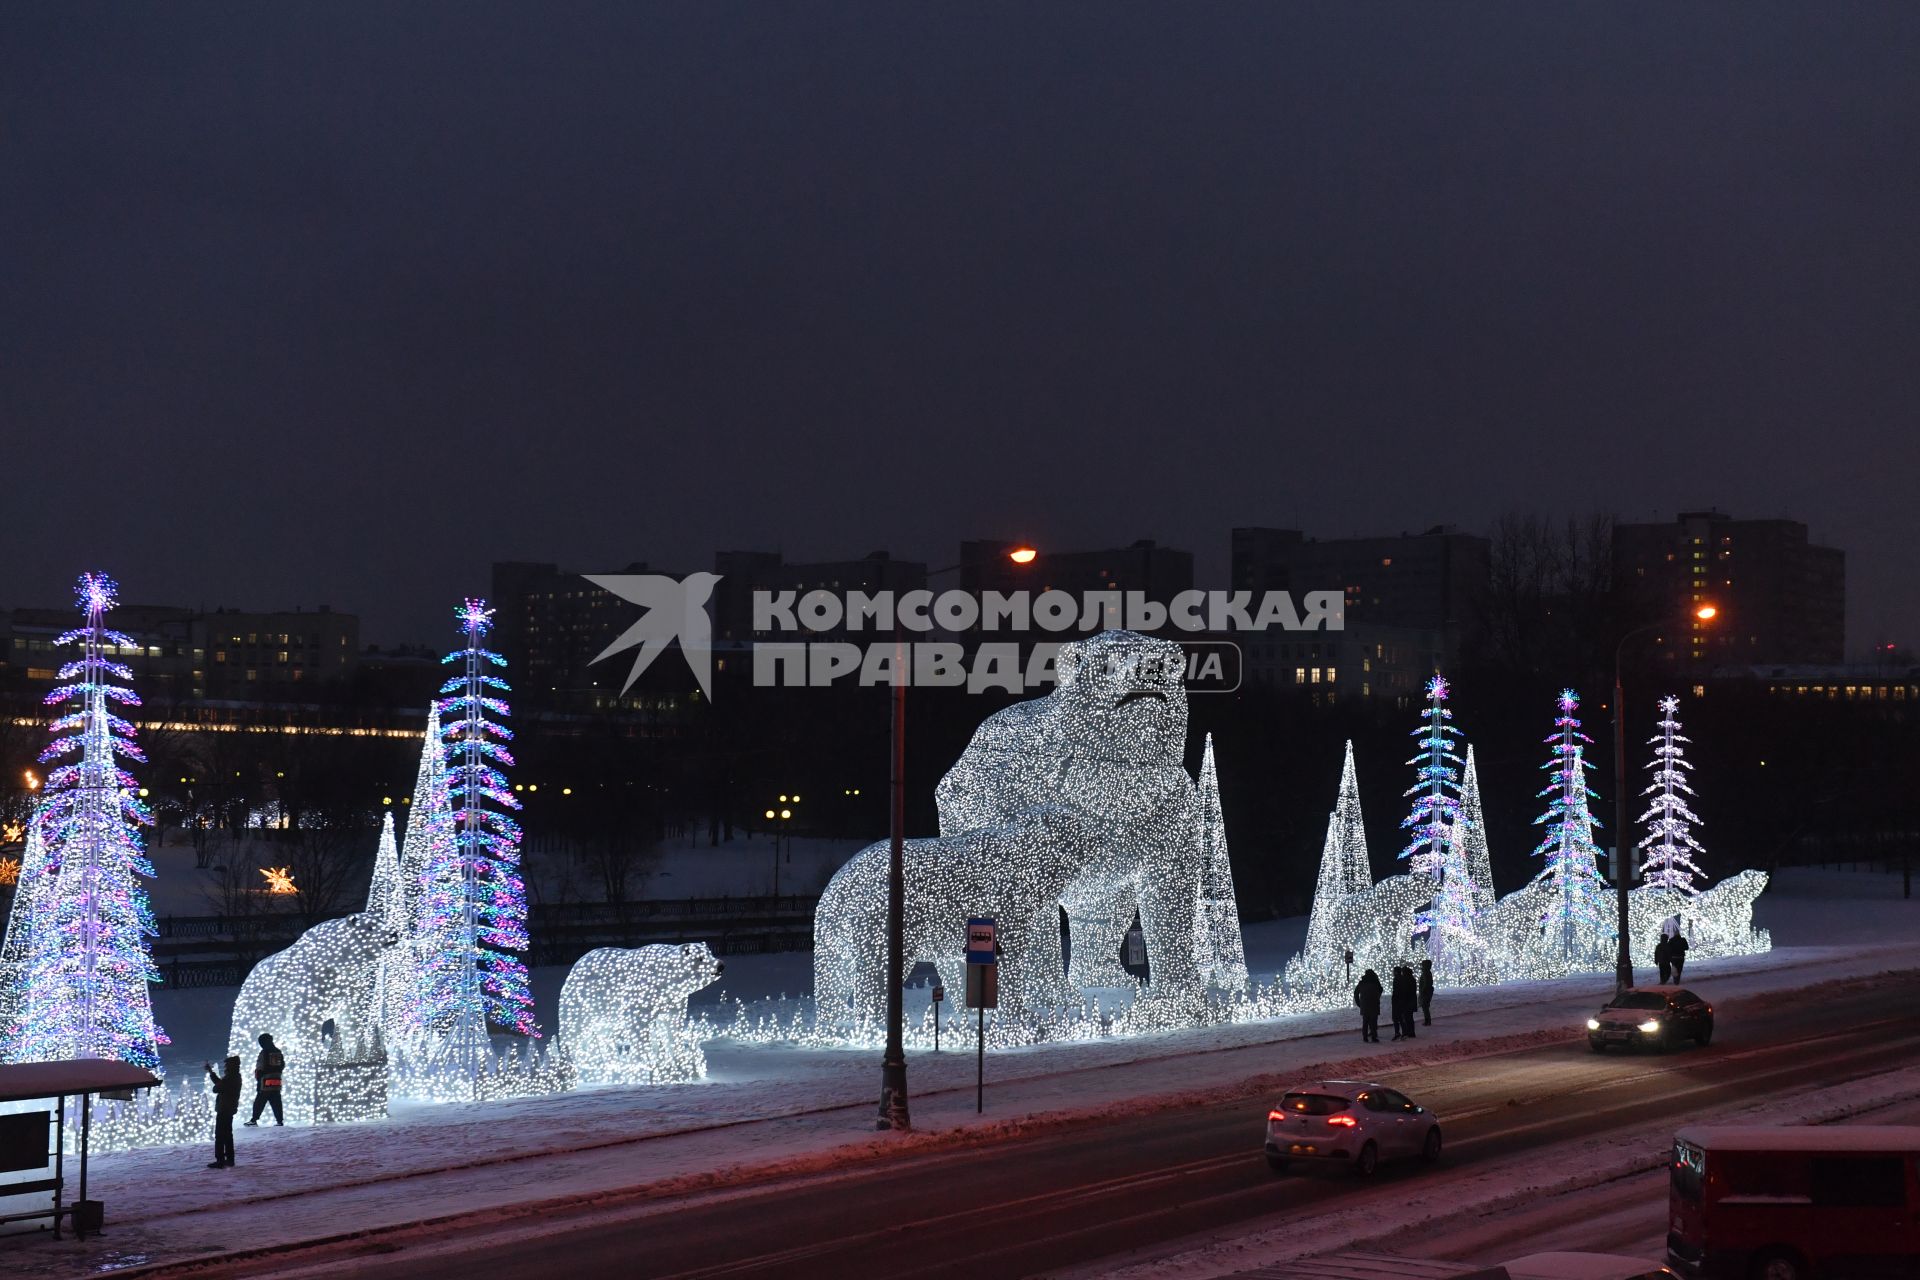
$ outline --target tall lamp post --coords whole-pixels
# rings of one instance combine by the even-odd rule
[[[764,819],[771,825],[774,839],[772,885],[773,896],[777,901],[779,893],[781,841],[790,831],[790,824],[794,817],[793,805],[799,803],[801,797],[796,793],[790,797],[784,794],[779,796],[781,808],[769,808],[764,811]]]
[[[887,1011],[887,1042],[882,1065],[882,1088],[876,1128],[903,1131],[911,1129],[903,1042],[904,892],[904,838],[907,653],[900,626],[899,601],[894,602],[894,664],[891,696],[890,849],[888,884],[886,969]],[[1039,558],[1036,549],[1020,544],[1007,550],[1010,563],[1028,567]],[[926,573],[926,581],[960,570],[964,566],[956,564]]]
[[[1622,669],[1624,651],[1628,641],[1641,635],[1674,625],[1675,619],[1664,619],[1631,630],[1622,636],[1616,648],[1613,687],[1614,785],[1616,796],[1616,816],[1614,836],[1617,919],[1616,991],[1625,991],[1633,985],[1629,929],[1631,867],[1632,851],[1628,841],[1630,806],[1627,781],[1625,715]],[[1718,609],[1713,604],[1698,604],[1691,611],[1691,616],[1704,623],[1717,617]]]

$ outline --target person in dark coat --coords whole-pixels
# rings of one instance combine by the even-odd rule
[[[1417,985],[1410,967],[1403,964],[1395,967],[1392,972],[1391,1005],[1395,1029],[1394,1040],[1413,1038],[1415,1034],[1413,1016],[1417,1006]]]
[[[215,1160],[206,1167],[213,1168],[231,1167],[235,1164],[233,1125],[234,1117],[238,1110],[241,1087],[240,1058],[236,1055],[225,1058],[224,1074],[216,1073],[210,1063],[203,1064],[214,1087],[216,1113]]]
[[[1431,1006],[1434,990],[1431,959],[1422,958],[1417,985],[1418,1002],[1422,1016],[1423,1025],[1431,1026]]]
[[[1676,932],[1668,942],[1668,954],[1672,972],[1672,981],[1677,984],[1681,981],[1687,952],[1690,944],[1682,933]]]
[[[1367,969],[1355,988],[1354,999],[1362,1018],[1363,1041],[1378,1043],[1378,1027],[1383,987],[1375,970]]]
[[[266,1107],[271,1106],[277,1125],[284,1125],[282,1087],[285,1064],[284,1056],[274,1043],[272,1036],[264,1033],[259,1036],[261,1051],[257,1057],[253,1072],[256,1088],[251,1119],[246,1123],[248,1127],[256,1126]]]
[[[1658,980],[1661,985],[1667,984],[1671,978],[1671,938],[1663,934],[1653,951],[1653,957],[1658,969]]]

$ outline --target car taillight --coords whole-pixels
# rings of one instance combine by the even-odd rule
[[[1352,1116],[1344,1115],[1336,1115],[1328,1117],[1327,1122],[1330,1126],[1352,1128],[1357,1126],[1357,1122]]]
[[[1278,1122],[1285,1120],[1285,1113],[1279,1110],[1270,1110],[1267,1118],[1271,1122]]]

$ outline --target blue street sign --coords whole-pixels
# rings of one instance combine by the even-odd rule
[[[967,922],[966,949],[966,963],[978,965],[991,965],[997,963],[996,922],[994,918],[969,918]]]

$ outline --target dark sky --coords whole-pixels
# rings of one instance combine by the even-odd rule
[[[1850,644],[1920,640],[1920,442],[1920,5],[1172,4],[409,3],[13,5],[0,12],[0,413],[5,435],[0,605],[62,602],[79,569],[106,567],[136,601],[356,609],[369,641],[450,640],[455,597],[483,589],[494,558],[705,568],[720,545],[838,558],[880,547],[944,562],[960,537],[1018,534],[1068,549],[1150,537],[1197,550],[1208,585],[1223,585],[1229,527],[1266,522],[1332,535],[1486,523],[1506,508],[1664,518],[1687,506],[1796,517],[1849,554]]]

